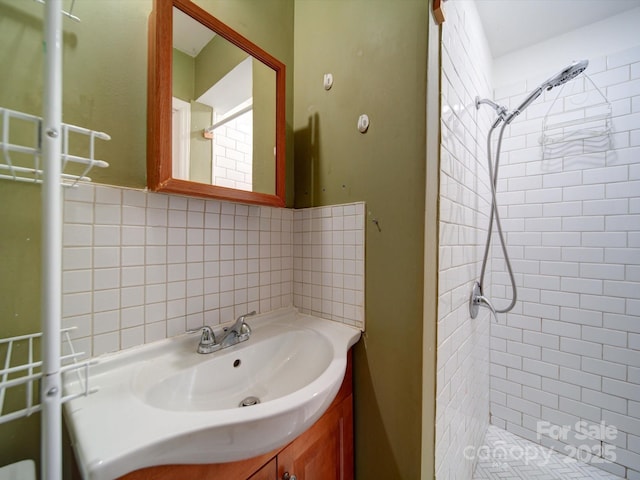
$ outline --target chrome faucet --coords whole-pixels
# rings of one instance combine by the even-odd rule
[[[194,330],[189,331],[189,333],[196,333],[201,332],[201,336],[200,341],[197,348],[197,353],[204,354],[212,353],[222,348],[221,344],[217,343],[214,332],[210,326],[205,326]]]
[[[217,342],[216,337],[212,328],[208,326],[201,327],[194,330],[189,330],[188,333],[201,333],[200,340],[197,349],[197,353],[204,354],[212,353],[221,349],[229,347],[241,342],[248,340],[251,334],[251,327],[244,321],[247,316],[255,315],[256,311],[239,316],[233,326],[224,329],[225,335],[220,343]]]
[[[256,314],[256,310],[252,312],[239,316],[233,326],[226,330],[226,333],[220,344],[221,348],[225,348],[247,340],[248,340],[251,334],[251,327],[245,322],[245,318]]]

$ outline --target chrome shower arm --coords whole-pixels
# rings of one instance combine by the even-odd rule
[[[486,104],[490,106],[499,114],[506,112],[507,108],[503,106],[496,103],[489,99],[481,99],[477,96],[476,95],[475,102],[476,109],[479,109],[481,104]]]
[[[476,109],[480,109],[480,105],[485,104],[490,106],[497,112],[498,117],[491,128],[496,128],[502,120],[503,121],[507,117],[508,111],[506,107],[496,103],[489,99],[481,99],[476,95],[475,102]]]

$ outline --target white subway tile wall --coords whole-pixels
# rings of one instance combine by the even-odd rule
[[[514,258],[514,268],[521,299],[512,313],[500,316],[500,323],[491,326],[491,423],[565,453],[590,443],[575,433],[577,421],[599,426],[601,421],[618,429],[615,437],[596,441],[590,452],[599,467],[626,478],[640,478],[640,346],[637,339],[640,332],[640,242],[640,46],[615,54],[592,59],[587,74],[612,105],[611,144],[571,140],[561,143],[568,154],[542,157],[540,141],[545,115],[561,115],[574,99],[587,99],[584,109],[576,111],[581,118],[590,118],[590,98],[597,97],[593,84],[582,77],[568,84],[557,99],[559,88],[547,92],[506,129],[498,192],[509,251]],[[495,91],[497,102],[514,108],[540,81],[514,78],[511,86]],[[511,294],[500,250],[495,249],[491,294],[501,306]],[[548,434],[537,440],[539,422],[570,426],[573,434],[562,438]],[[598,453],[611,452],[610,461],[602,461]]]
[[[251,191],[253,182],[253,112],[251,110],[216,128],[213,139],[214,145],[213,176],[215,185]]]
[[[167,338],[201,326],[231,322],[239,315],[254,310],[265,312],[294,304],[303,312],[304,307],[294,302],[294,267],[294,224],[306,211],[239,204],[155,193],[110,186],[82,184],[75,188],[65,190],[63,244],[63,326],[76,328],[72,333],[76,350],[95,356]],[[323,224],[330,250],[341,248],[343,258],[333,264],[342,268],[341,285],[335,288],[335,298],[342,298],[340,314],[314,309],[321,317],[364,328],[364,205],[328,206],[331,222]],[[320,269],[309,271],[313,278],[326,272]]]
[[[484,109],[476,110],[474,103],[476,95],[486,98],[492,97],[489,81],[491,60],[473,2],[448,2],[446,20],[442,26],[442,61],[441,90],[442,128],[440,199],[439,292],[437,340],[436,447],[436,477],[444,479],[471,478],[474,466],[473,457],[465,454],[466,448],[476,449],[482,445],[489,422],[489,311],[482,308],[479,316],[472,320],[469,315],[468,302],[473,283],[479,277],[490,207],[489,177],[483,152],[484,136],[490,125],[490,112]]]

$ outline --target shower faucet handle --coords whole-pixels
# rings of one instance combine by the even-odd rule
[[[474,319],[478,316],[480,306],[486,307],[492,312],[494,320],[498,323],[497,313],[495,309],[489,299],[482,294],[482,290],[479,282],[475,281],[469,301],[469,310],[471,318]]]

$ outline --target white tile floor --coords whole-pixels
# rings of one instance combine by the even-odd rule
[[[489,426],[485,438],[484,446],[477,450],[478,462],[474,473],[473,480],[514,480],[527,479],[534,480],[560,479],[585,480],[589,479],[608,480],[622,480],[617,476],[588,464],[576,460],[541,446],[494,426]]]

